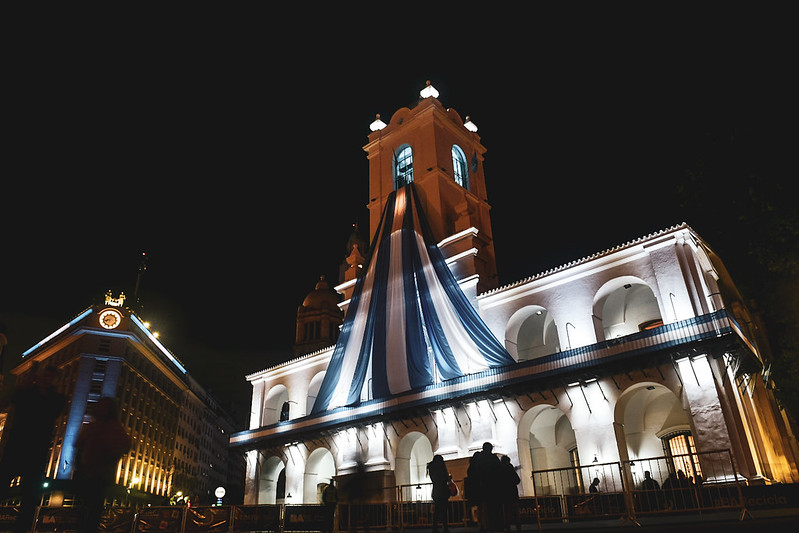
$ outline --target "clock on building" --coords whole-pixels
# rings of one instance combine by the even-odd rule
[[[100,313],[99,318],[99,322],[102,327],[106,329],[113,329],[117,327],[121,323],[122,317],[120,313],[116,310],[112,309],[106,309]]]

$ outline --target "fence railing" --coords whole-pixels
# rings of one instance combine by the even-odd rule
[[[742,489],[744,480],[736,473],[730,450],[717,451],[648,458],[608,463],[594,463],[587,465],[532,472],[535,504],[539,520],[600,519],[606,517],[621,517],[633,520],[640,515],[694,512],[705,512],[740,509],[742,515],[746,512]]]
[[[742,519],[746,511],[746,499],[743,494],[744,480],[736,472],[729,449],[721,451],[649,458],[536,471],[532,472],[534,495],[519,500],[519,523],[541,526],[541,522],[617,519],[636,520],[638,516],[677,513],[697,513],[740,510]],[[279,532],[324,531],[330,529],[330,513],[324,506],[312,504],[254,505],[180,507],[110,508],[104,516],[102,526],[105,531],[121,533],[139,533],[154,531],[181,533],[188,532],[269,531]],[[392,488],[393,497],[386,494],[388,501],[356,504],[341,502],[336,508],[334,529],[340,531],[369,530],[373,531],[431,527],[434,505],[429,499],[430,483],[416,483]],[[78,509],[69,507],[40,507],[36,515],[34,532],[76,531]],[[479,527],[478,510],[464,499],[463,480],[456,480],[461,492],[447,503],[449,527],[461,525],[467,530]],[[12,507],[0,507],[0,532],[9,531],[17,510]]]

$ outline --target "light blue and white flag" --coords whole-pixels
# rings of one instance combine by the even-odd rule
[[[414,185],[411,183],[390,194],[372,247],[373,253],[365,273],[357,282],[342,329],[312,410],[313,415],[336,407],[356,405],[364,397],[372,399],[385,398],[402,392],[496,367],[513,364],[514,360],[484,323],[459,286],[433,239]]]

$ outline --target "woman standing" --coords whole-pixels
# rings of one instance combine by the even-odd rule
[[[432,498],[434,503],[433,524],[433,533],[438,533],[438,524],[440,520],[443,524],[443,533],[449,533],[448,526],[448,502],[450,495],[448,484],[450,477],[445,463],[441,455],[434,455],[433,460],[427,464],[427,473],[432,483]]]

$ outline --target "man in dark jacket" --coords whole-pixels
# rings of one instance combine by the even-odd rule
[[[482,496],[479,505],[481,521],[480,527],[481,531],[500,531],[504,529],[504,522],[502,514],[502,466],[500,460],[493,452],[493,445],[489,442],[485,442],[476,460],[475,469],[479,486],[479,492]]]

